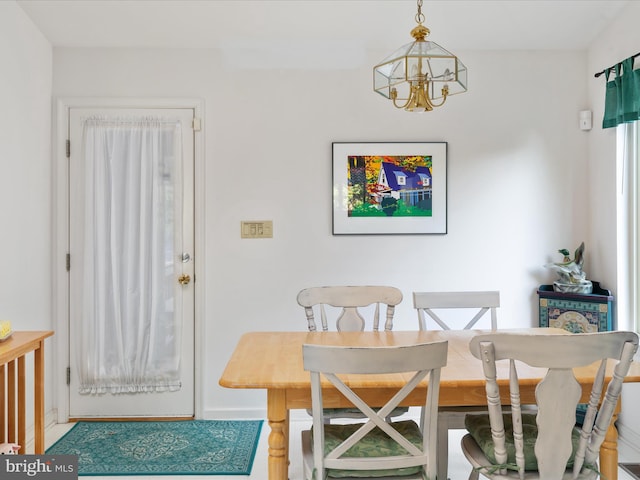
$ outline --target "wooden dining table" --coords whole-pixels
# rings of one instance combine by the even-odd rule
[[[249,332],[241,337],[219,380],[220,386],[238,389],[265,389],[267,393],[267,419],[271,430],[268,437],[268,480],[286,480],[288,476],[289,454],[289,428],[290,410],[311,408],[310,374],[303,369],[302,344],[358,346],[394,346],[447,340],[448,344],[448,363],[441,371],[439,405],[444,406],[473,406],[486,405],[485,381],[480,361],[470,353],[468,345],[473,336],[487,331],[479,330],[441,331],[340,332]],[[401,374],[386,374],[372,377],[349,375],[347,383],[370,405],[383,405],[406,380]],[[617,480],[618,466],[617,432],[613,423],[617,417],[617,411],[600,450],[600,470],[604,479]],[[544,369],[530,367],[519,369],[521,396],[522,403],[535,404],[534,388],[544,375]],[[587,402],[597,366],[593,365],[575,370],[575,374],[583,389],[582,402]],[[323,396],[325,408],[351,406],[335,388]],[[405,406],[419,405],[423,402],[427,384],[426,380],[403,402]],[[550,334],[572,334],[564,330],[549,328],[531,328],[511,331]],[[625,382],[640,382],[640,365],[633,363]],[[507,385],[506,369],[497,373],[504,379],[501,385]],[[502,400],[504,404],[510,403],[506,388]]]

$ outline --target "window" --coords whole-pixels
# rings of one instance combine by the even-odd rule
[[[400,172],[395,172],[396,174],[397,185],[404,185],[408,184],[406,182],[407,178],[406,175]]]
[[[426,175],[421,173],[419,176],[420,177],[422,186],[425,187],[425,188],[430,186],[430,177],[429,177]]]
[[[640,169],[638,165],[640,161],[640,152],[638,148],[638,143],[640,136],[640,122],[636,122],[617,125],[617,193],[617,244],[618,248],[617,259],[617,279],[618,289],[616,302],[617,306],[618,329],[633,329],[640,333],[640,196]]]

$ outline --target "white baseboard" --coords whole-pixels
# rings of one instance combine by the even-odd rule
[[[26,442],[25,451],[29,453],[33,453],[34,451],[35,436],[34,425],[32,424],[27,426],[25,434],[26,434]],[[44,422],[45,430],[57,423],[57,411],[53,409],[45,413],[45,417]]]
[[[221,419],[231,419],[235,420],[240,419],[247,420],[266,419],[266,409],[216,409],[212,410],[204,410],[203,413],[202,419],[206,420]]]
[[[627,449],[634,452],[634,458],[636,455],[640,458],[640,434],[633,430],[629,427],[622,424],[619,421],[616,425],[619,434],[618,441],[619,444],[623,444]]]

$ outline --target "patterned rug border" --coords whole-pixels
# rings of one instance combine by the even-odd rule
[[[78,476],[200,475],[250,475],[255,457],[262,427],[264,420],[187,420],[183,421],[110,421],[106,422],[79,421],[46,451],[46,455],[78,455]]]

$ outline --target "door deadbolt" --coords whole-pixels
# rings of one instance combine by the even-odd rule
[[[178,282],[182,285],[186,285],[189,284],[191,279],[189,274],[183,274],[178,278]]]

